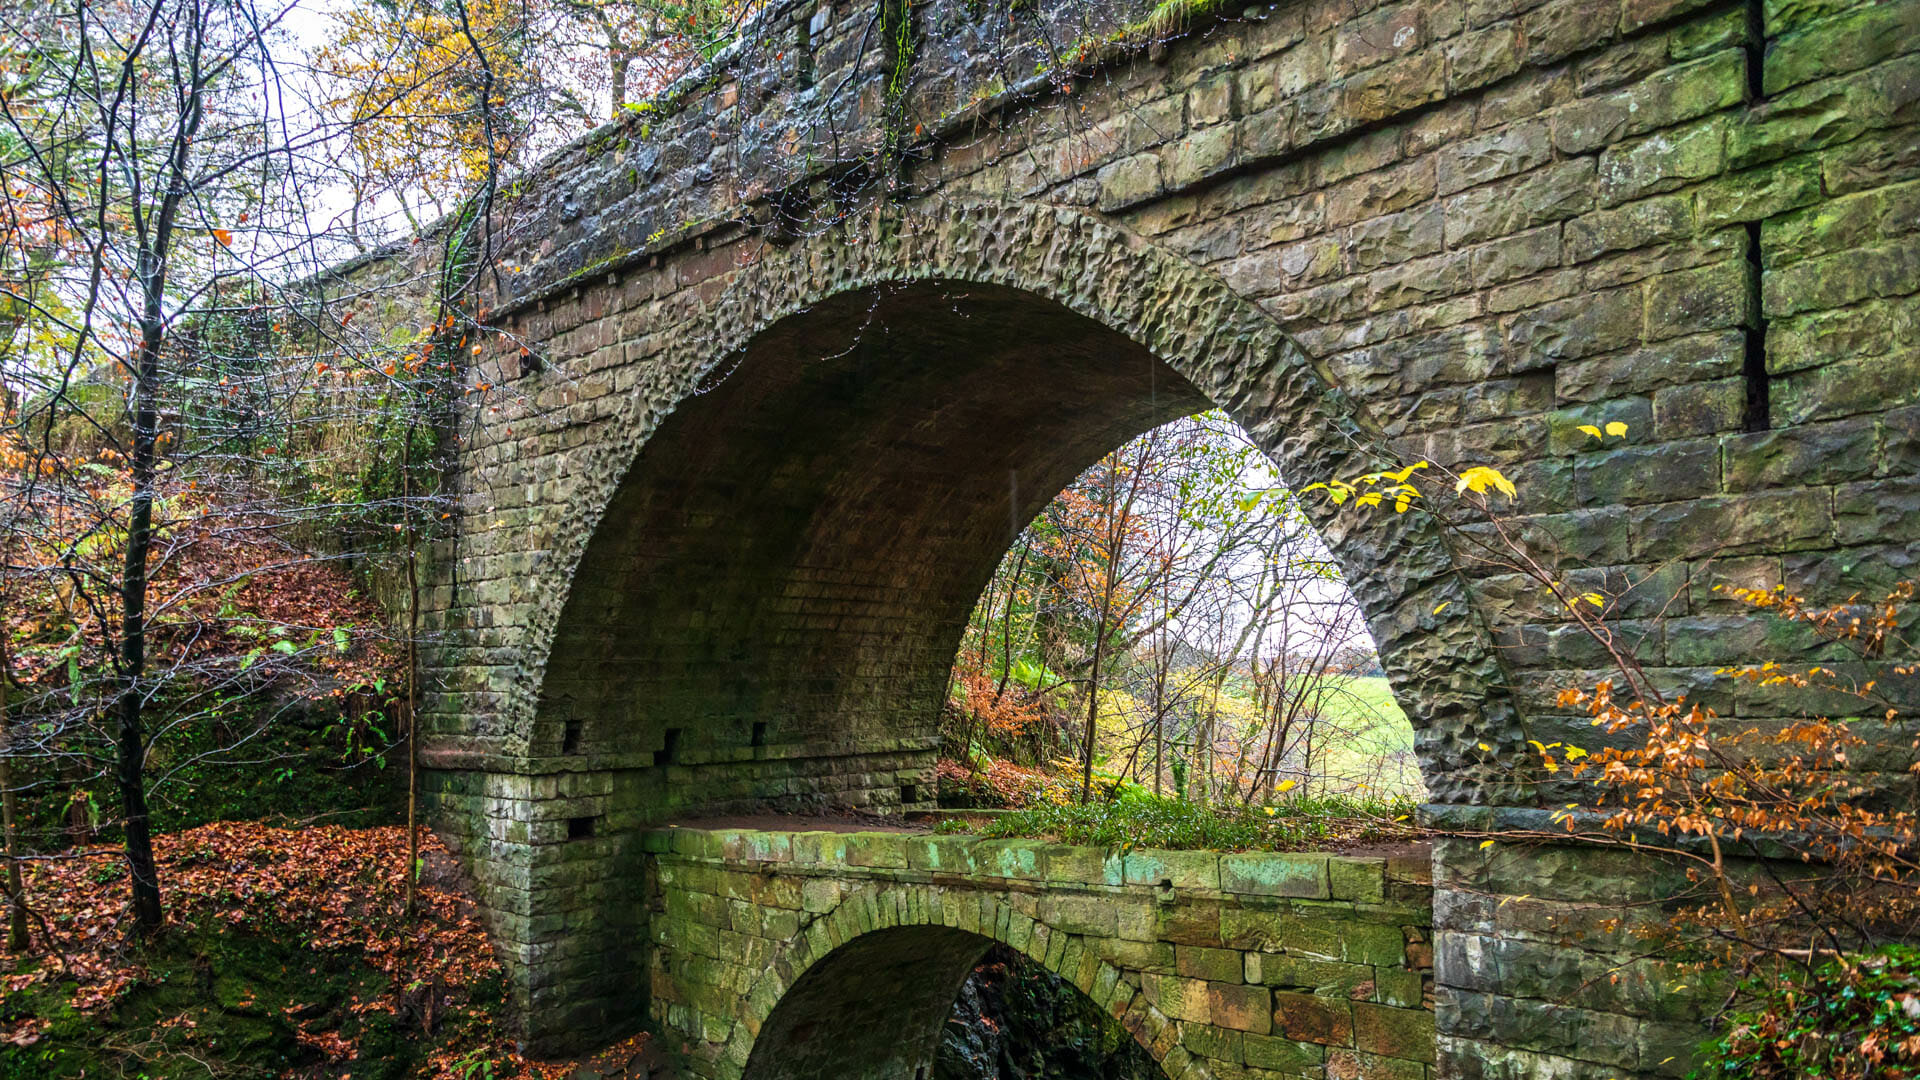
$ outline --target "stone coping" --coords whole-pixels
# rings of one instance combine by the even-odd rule
[[[1399,855],[1344,855],[1332,853],[1180,851],[1138,848],[1128,850],[1063,844],[1033,839],[989,839],[963,834],[944,835],[871,831],[800,831],[666,826],[641,835],[642,850],[655,855],[734,864],[757,864],[782,871],[887,876],[908,872],[1002,880],[1030,885],[1142,887],[1248,897],[1420,905],[1430,902],[1431,860],[1424,852]]]

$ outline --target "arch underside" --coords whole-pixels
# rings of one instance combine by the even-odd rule
[[[761,1023],[741,1080],[924,1080],[931,1077],[942,1030],[967,977],[996,942],[992,938],[944,925],[911,925],[879,929],[851,940],[805,971]],[[1059,978],[1016,952],[1007,952],[1051,978]],[[1135,1033],[1128,1034],[1146,1050],[1152,1048]]]
[[[1261,310],[1180,258],[1080,212],[1015,204],[949,203],[936,218],[901,211],[783,250],[767,249],[657,338],[664,343],[608,428],[587,432],[574,512],[554,525],[555,571],[531,590],[526,677],[506,687],[529,759],[571,755],[620,774],[621,806],[645,820],[687,810],[808,809],[841,804],[886,809],[925,801],[948,669],[967,614],[1013,535],[1079,472],[1135,434],[1214,404],[1226,410],[1291,477],[1351,476],[1392,462],[1374,428]],[[1423,515],[1335,516],[1309,506],[1364,610],[1396,693],[1412,721],[1428,791],[1437,801],[1479,801],[1512,795],[1503,762],[1524,760],[1525,731],[1500,662],[1436,524]]]
[[[1019,530],[1079,472],[1134,435],[1210,404],[1192,384],[1129,339],[1050,302],[1006,288],[935,281],[844,293],[781,322],[712,375],[704,392],[681,405],[647,441],[584,556],[551,658],[543,709],[560,715],[561,750],[636,760],[650,776],[652,808],[667,811],[914,805],[933,796],[915,777],[929,765],[950,664],[966,619],[992,570]]]
[[[742,1080],[896,1080],[929,1076],[941,1029],[964,980],[992,944],[990,939],[948,927],[915,926],[884,929],[856,938],[807,971],[782,999],[760,1029]]]

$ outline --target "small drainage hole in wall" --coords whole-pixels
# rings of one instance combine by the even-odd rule
[[[756,722],[752,725],[750,745],[755,748],[766,746],[767,722]]]
[[[673,764],[676,759],[682,729],[667,729],[664,734],[662,748],[653,754],[653,764],[657,767]]]
[[[917,785],[913,784],[906,784],[901,786],[900,791],[902,805],[911,804],[918,801]]]
[[[590,837],[594,835],[595,829],[595,818],[591,816],[580,816],[568,818],[568,836],[570,840]]]

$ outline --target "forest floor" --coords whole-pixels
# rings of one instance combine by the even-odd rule
[[[423,829],[417,916],[405,914],[406,829],[323,826],[292,829],[222,822],[155,838],[167,920],[160,932],[142,936],[127,917],[127,870],[116,849],[78,852],[34,863],[27,876],[34,951],[0,956],[0,1080],[51,1080],[127,1076],[149,1078],[289,1077],[298,1080],[559,1080],[658,1076],[659,1055],[643,1036],[617,1045],[585,1062],[530,1062],[517,1054],[505,1025],[506,983],[465,883],[451,856]]]

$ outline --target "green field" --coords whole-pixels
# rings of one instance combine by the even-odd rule
[[[1346,731],[1325,749],[1324,769],[1333,776],[1350,778],[1356,784],[1366,784],[1385,795],[1424,798],[1424,791],[1413,756],[1413,734],[1408,719],[1398,705],[1384,676],[1343,678],[1341,690],[1326,700],[1327,720]]]

